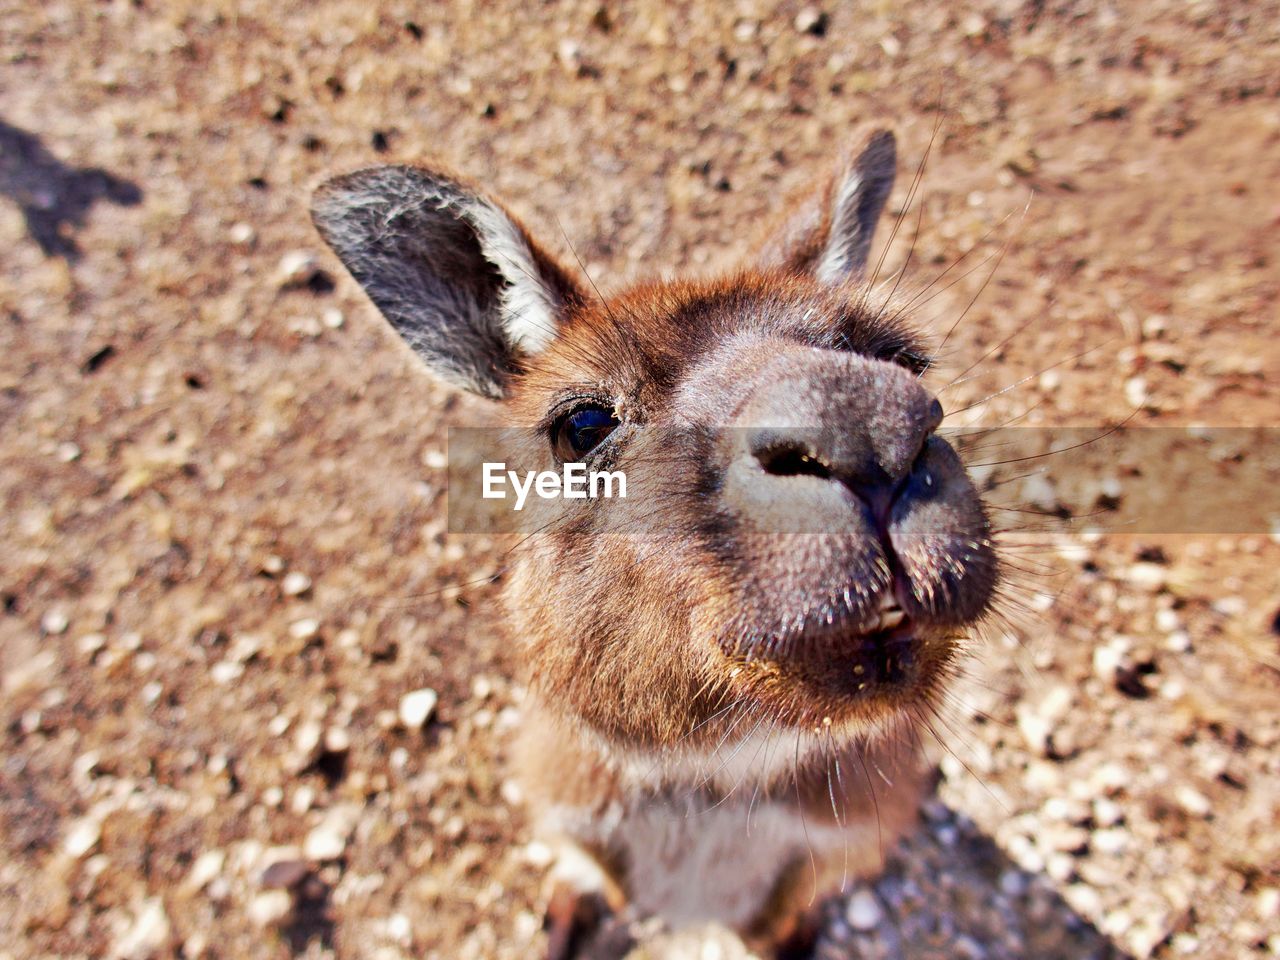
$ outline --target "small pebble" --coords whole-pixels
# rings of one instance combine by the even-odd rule
[[[1047,875],[1059,883],[1066,883],[1074,877],[1076,870],[1076,860],[1068,853],[1053,853],[1046,858],[1045,870]]]
[[[1175,790],[1175,799],[1185,812],[1196,817],[1206,817],[1212,810],[1211,800],[1190,785],[1182,785]]]
[[[299,596],[311,589],[312,581],[308,575],[300,571],[290,571],[281,582],[281,591],[286,596]]]
[[[1123,808],[1117,802],[1105,797],[1101,797],[1094,800],[1093,805],[1093,818],[1096,825],[1103,828],[1114,826],[1123,820],[1124,816]]]
[[[293,813],[300,816],[310,810],[315,800],[315,793],[313,788],[309,785],[303,784],[294,791],[290,804],[290,808]]]
[[[1074,883],[1064,889],[1063,897],[1073,909],[1085,919],[1096,922],[1102,911],[1102,901],[1100,895],[1092,887],[1079,883]]]
[[[297,886],[306,878],[310,871],[310,867],[305,861],[297,859],[283,859],[269,864],[263,871],[260,878],[260,885],[267,889],[290,889]]]
[[[285,254],[279,263],[277,274],[277,284],[282,287],[298,285],[305,282],[317,266],[317,259],[314,253],[306,250],[294,250]]]
[[[1124,388],[1124,394],[1127,402],[1133,407],[1141,407],[1146,403],[1149,397],[1147,383],[1143,377],[1135,376],[1125,381]]]
[[[342,727],[330,727],[324,734],[324,748],[328,753],[339,754],[348,752],[351,745],[351,739],[347,730]]]
[[[46,634],[53,635],[59,635],[65,632],[69,625],[69,620],[65,612],[59,609],[55,609],[47,612],[41,619],[41,627]]]
[[[1094,831],[1090,840],[1090,845],[1092,849],[1105,854],[1115,855],[1123,852],[1130,847],[1130,834],[1122,829],[1108,828]]]
[[[254,240],[255,236],[254,228],[249,224],[244,222],[240,222],[233,225],[228,232],[228,236],[231,242],[237,245],[248,245]]]
[[[1259,891],[1256,898],[1257,911],[1263,919],[1275,919],[1280,920],[1280,888],[1274,887],[1268,887]]]
[[[1072,854],[1079,854],[1088,850],[1090,839],[1090,832],[1082,827],[1072,826],[1059,826],[1045,830],[1039,838],[1041,846],[1053,851]]]
[[[292,623],[289,628],[290,636],[298,640],[307,640],[316,636],[319,630],[319,623],[316,619],[310,618],[306,618]]]
[[[360,810],[356,805],[344,804],[330,809],[319,824],[308,833],[303,846],[303,854],[312,861],[324,861],[337,859],[342,856],[348,841],[359,817]]]
[[[111,956],[117,960],[141,960],[154,956],[164,947],[170,936],[171,926],[162,901],[158,896],[144,901],[137,909],[133,922],[115,942],[111,950]]]
[[[1125,578],[1129,583],[1138,588],[1151,593],[1156,593],[1164,589],[1168,580],[1168,572],[1165,566],[1150,562],[1140,562],[1130,565],[1125,574]]]
[[[387,919],[387,933],[390,938],[402,944],[407,945],[412,941],[412,924],[408,917],[401,913],[396,913]]]
[[[244,672],[244,663],[232,660],[222,660],[210,667],[210,675],[214,682],[221,685],[229,684],[240,677]]]
[[[814,7],[803,7],[794,19],[793,24],[797,32],[812,34],[816,36],[821,36],[825,34],[828,22],[828,18],[826,14]]]
[[[92,818],[84,817],[73,822],[64,840],[64,850],[72,857],[78,859],[83,857],[94,849],[98,844],[101,837],[101,823]]]
[[[267,927],[279,924],[291,914],[293,905],[290,893],[286,890],[269,890],[258,894],[249,902],[247,913],[252,922],[261,927]]]
[[[206,851],[199,856],[193,864],[186,881],[188,888],[193,891],[200,891],[218,876],[222,871],[226,856],[225,851],[218,849]]]
[[[438,702],[438,696],[432,688],[422,688],[406,694],[400,699],[398,713],[401,723],[410,730],[420,730],[430,718],[434,712]]]
[[[845,914],[847,922],[854,930],[863,931],[869,931],[876,928],[881,922],[883,915],[883,910],[878,899],[872,891],[864,887],[854,892],[847,904]]]
[[[1020,704],[1016,712],[1016,719],[1018,728],[1028,748],[1038,756],[1048,756],[1050,752],[1050,737],[1052,730],[1052,724],[1033,710],[1029,705]]]

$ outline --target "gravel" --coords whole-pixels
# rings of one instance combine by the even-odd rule
[[[307,224],[308,187],[329,172],[434,155],[502,195],[567,263],[575,252],[604,289],[659,270],[713,271],[746,251],[755,228],[829,161],[858,122],[886,117],[900,134],[902,230],[881,232],[885,270],[942,352],[928,378],[957,424],[1126,427],[1251,424],[1274,407],[1280,45],[1278,4],[1151,2],[1137,18],[1103,5],[676,4],[558,6],[532,21],[522,5],[238,4],[234,18],[207,4],[53,3],[8,5],[0,32],[0,423],[0,925],[13,960],[54,956],[323,957],[520,960],[538,952],[547,857],[524,858],[534,839],[507,763],[528,682],[495,613],[506,544],[449,533],[445,493],[449,425],[480,420],[485,410],[420,374]],[[880,923],[855,930],[846,897],[826,906],[821,957],[1259,957],[1276,954],[1280,726],[1275,688],[1278,529],[1244,535],[1087,532],[1142,508],[1153,486],[1191,489],[1204,454],[1191,435],[1157,464],[1101,449],[985,473],[997,525],[1011,525],[1004,610],[975,645],[940,732],[941,784],[920,832],[893,851],[884,876],[850,886],[881,905]],[[289,888],[264,889],[267,853],[292,848],[308,874]],[[718,931],[684,938],[688,957],[743,955]],[[1215,478],[1260,460],[1248,447],[1212,463]],[[402,718],[400,696],[430,682],[430,705]],[[1018,496],[1028,472],[1030,497],[1055,515],[1033,516]],[[933,139],[917,193],[908,182]]]

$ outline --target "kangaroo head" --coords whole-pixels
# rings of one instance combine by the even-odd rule
[[[935,433],[944,411],[919,380],[928,362],[923,343],[900,314],[874,298],[864,278],[872,235],[893,183],[896,158],[893,135],[877,130],[767,238],[756,262],[722,278],[643,283],[603,299],[545,252],[501,205],[455,176],[430,167],[384,166],[330,180],[316,195],[312,212],[319,230],[387,319],[433,372],[497,402],[500,422],[516,434],[523,463],[551,470],[568,461],[626,474],[628,497],[560,501],[532,521],[506,586],[506,599],[542,702],[613,750],[687,757],[758,728],[848,739],[868,736],[920,710],[951,674],[965,629],[985,615],[997,581],[997,561],[983,507],[954,450]]]

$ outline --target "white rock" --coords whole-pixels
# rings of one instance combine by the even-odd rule
[[[1026,704],[1020,704],[1016,711],[1016,719],[1018,728],[1027,746],[1031,751],[1040,756],[1047,756],[1050,751],[1050,738],[1053,728],[1051,723]]]
[[[287,918],[292,910],[292,898],[287,890],[277,889],[260,892],[249,903],[247,913],[252,922],[261,927],[268,927],[279,923]]]
[[[215,849],[203,852],[194,862],[186,880],[186,885],[190,890],[198,892],[221,874],[226,858],[225,850]]]
[[[315,636],[319,630],[319,622],[313,618],[308,618],[296,621],[290,625],[289,630],[290,635],[295,639],[302,640],[306,640]]]
[[[1198,817],[1205,817],[1211,812],[1212,807],[1210,799],[1192,787],[1184,784],[1178,787],[1175,793],[1175,798],[1178,803],[1188,814]]]
[[[1102,900],[1098,892],[1088,885],[1080,883],[1074,883],[1065,888],[1063,892],[1063,897],[1072,908],[1085,919],[1096,923],[1102,911]]]
[[[303,784],[296,789],[291,799],[290,808],[293,813],[300,816],[304,814],[311,809],[315,799],[315,793],[313,788],[309,785]]]
[[[1020,491],[1021,499],[1040,510],[1047,511],[1052,511],[1057,508],[1059,500],[1055,485],[1051,479],[1042,473],[1036,473],[1027,477],[1022,481]]]
[[[1263,919],[1280,919],[1280,888],[1268,887],[1259,891],[1256,898],[1257,911]]]
[[[1096,826],[1104,828],[1111,827],[1122,821],[1124,817],[1123,808],[1117,802],[1105,797],[1098,797],[1093,804],[1093,815]]]
[[[1149,396],[1146,380],[1138,375],[1125,380],[1124,392],[1127,402],[1133,407],[1140,407],[1145,404]]]
[[[312,585],[312,580],[308,575],[300,571],[290,571],[283,579],[281,583],[281,590],[287,596],[298,596],[308,591]]]
[[[1076,862],[1074,857],[1067,853],[1057,852],[1049,855],[1046,859],[1045,871],[1051,878],[1060,883],[1065,883],[1072,879],[1076,870]]]
[[[1114,683],[1118,672],[1125,663],[1127,655],[1123,649],[1113,645],[1099,646],[1094,650],[1092,660],[1094,674],[1105,683],[1109,685]]]
[[[238,634],[233,639],[227,653],[227,658],[242,663],[246,663],[262,651],[262,640],[254,634]]]
[[[1130,835],[1126,830],[1115,828],[1108,828],[1094,831],[1090,843],[1092,849],[1105,854],[1120,854],[1130,847]]]
[[[226,685],[238,679],[244,672],[244,664],[233,660],[222,660],[210,668],[210,678],[219,685]]]
[[[233,225],[228,232],[228,236],[231,242],[238,245],[248,245],[254,240],[255,236],[254,228],[249,224],[244,222],[240,222]]]
[[[1128,771],[1121,765],[1117,763],[1107,763],[1099,766],[1092,774],[1090,778],[1092,785],[1100,792],[1107,795],[1113,795],[1128,786],[1131,778]]]
[[[1090,838],[1090,832],[1082,827],[1072,826],[1056,826],[1042,831],[1038,839],[1040,846],[1044,849],[1056,852],[1067,853],[1080,853],[1088,849]]]
[[[808,6],[801,9],[794,19],[793,24],[797,32],[806,33],[819,29],[825,20],[825,15],[815,7]]]
[[[868,931],[876,928],[880,923],[883,917],[883,911],[879,901],[871,890],[861,887],[850,898],[846,907],[846,920],[853,929],[861,931]]]
[[[64,839],[64,850],[71,856],[78,859],[86,855],[96,847],[101,837],[101,824],[96,819],[85,817],[73,822]]]
[[[55,609],[46,612],[41,621],[41,626],[45,633],[52,635],[59,635],[65,632],[69,625],[69,619],[65,612],[59,609]]]
[[[144,901],[137,910],[132,924],[115,942],[110,950],[113,960],[143,960],[159,953],[169,939],[171,927],[161,899],[157,897]]]
[[[278,285],[286,286],[303,282],[316,269],[317,261],[315,254],[306,250],[293,250],[284,255],[279,264],[277,276]]]
[[[303,852],[306,857],[315,861],[333,860],[341,857],[359,818],[360,808],[353,804],[344,804],[335,807],[328,811],[321,822],[307,834],[303,847]]]
[[[1087,821],[1091,815],[1091,809],[1087,802],[1077,798],[1059,797],[1052,797],[1045,801],[1042,809],[1046,817],[1055,820],[1076,824],[1081,824]]]
[[[348,752],[351,745],[351,739],[348,731],[342,727],[330,727],[324,734],[324,747],[327,752],[336,754]]]
[[[1213,601],[1211,605],[1212,609],[1222,615],[1230,617],[1239,617],[1244,615],[1248,608],[1246,601],[1241,596],[1226,596]]]
[[[400,698],[398,713],[400,719],[404,726],[411,730],[421,729],[424,724],[428,721],[434,712],[438,702],[438,696],[432,688],[422,688],[406,694]]]
[[[397,913],[388,918],[386,927],[388,936],[401,944],[408,945],[412,939],[412,927],[411,922],[407,916],[401,913]]]
[[[526,845],[523,851],[523,858],[529,865],[537,869],[545,869],[554,861],[555,855],[551,848],[545,844],[537,841],[533,841]]]
[[[92,633],[86,635],[79,640],[77,644],[77,649],[83,654],[91,656],[101,650],[106,644],[106,639],[104,635],[99,633]]]
[[[1168,578],[1167,568],[1159,564],[1148,562],[1139,562],[1131,565],[1126,572],[1125,577],[1128,582],[1138,588],[1153,593],[1159,592],[1166,586]]]

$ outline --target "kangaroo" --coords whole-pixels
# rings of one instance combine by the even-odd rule
[[[502,595],[532,682],[517,760],[539,830],[557,843],[546,918],[549,957],[600,955],[620,917],[659,917],[672,929],[711,922],[729,927],[764,956],[802,956],[815,937],[812,905],[850,878],[877,872],[885,849],[910,826],[933,779],[915,728],[955,675],[969,631],[988,614],[1001,570],[986,511],[957,454],[936,432],[945,414],[920,379],[929,364],[925,343],[896,306],[879,300],[866,274],[873,234],[895,179],[896,143],[891,131],[864,132],[827,177],[766,233],[751,263],[718,278],[643,282],[605,297],[550,255],[502,205],[463,179],[435,166],[375,166],[329,180],[316,191],[311,212],[318,230],[391,325],[434,373],[494,402],[495,420],[512,440],[510,459],[551,471],[573,462],[626,473],[628,496],[531,501]]]

